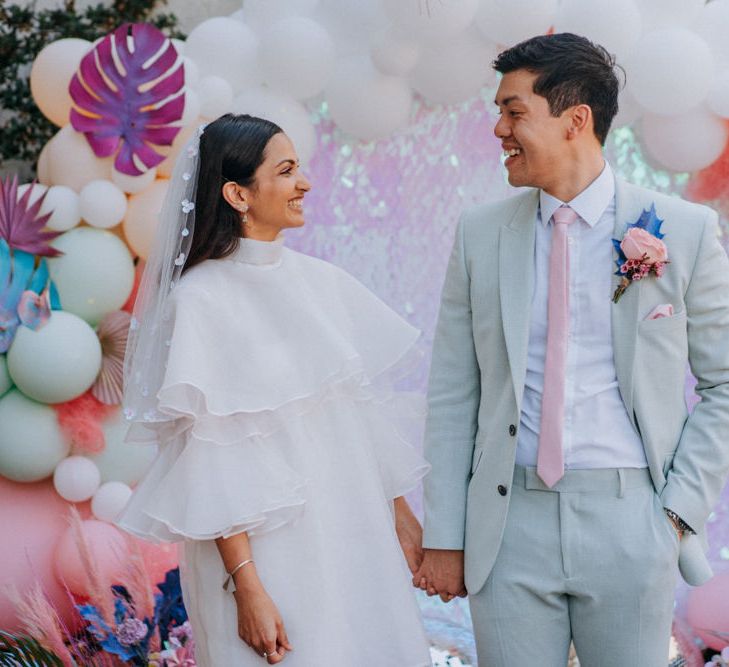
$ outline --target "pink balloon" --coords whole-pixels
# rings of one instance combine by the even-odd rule
[[[68,525],[67,518],[69,504],[56,493],[50,480],[33,483],[16,483],[0,476],[0,524],[3,534],[0,543],[0,628],[10,632],[20,630],[13,602],[3,592],[12,586],[22,596],[38,582],[60,614],[63,621],[70,629],[75,629],[77,621],[74,617],[72,604],[66,591],[55,577],[53,571],[53,564],[56,558],[55,548],[59,538]]]
[[[164,581],[166,572],[178,566],[178,555],[177,544],[155,544],[138,539],[132,538],[139,545],[146,568],[149,574],[149,579],[153,587]]]
[[[125,578],[127,560],[129,555],[128,547],[124,535],[116,528],[108,523],[92,519],[82,521],[82,531],[87,542],[91,557],[97,564],[102,585],[106,591],[111,585],[122,583]],[[71,591],[80,596],[89,596],[88,579],[73,533],[73,528],[69,526],[64,532],[56,548],[56,573],[60,581],[66,584]]]
[[[708,582],[702,586],[691,589],[687,599],[686,616],[688,623],[703,641],[710,647],[718,651],[729,645],[729,601],[729,573],[723,573],[715,576]],[[717,637],[719,633],[723,634],[725,638]]]

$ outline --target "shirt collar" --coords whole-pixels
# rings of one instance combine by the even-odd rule
[[[569,205],[590,227],[594,227],[607,209],[615,195],[615,181],[613,172],[609,164],[605,160],[603,170],[597,178],[573,199],[569,202],[563,202],[540,189],[540,203],[541,221],[544,226],[548,224],[555,210],[564,204]]]
[[[274,241],[261,241],[248,238],[240,238],[237,249],[232,253],[231,258],[238,262],[255,265],[273,265],[278,263],[281,259],[284,246],[284,236],[280,233]]]

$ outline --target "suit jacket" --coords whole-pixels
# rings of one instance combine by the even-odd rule
[[[487,579],[499,550],[509,503],[527,359],[530,309],[534,278],[534,251],[538,190],[530,190],[512,198],[465,211],[459,222],[443,289],[430,376],[425,453],[434,468],[425,481],[425,547],[464,550],[466,589],[476,593]],[[622,239],[627,223],[636,221],[644,210],[655,204],[670,259],[662,278],[651,276],[632,284],[611,311],[614,358],[620,392],[631,421],[642,439],[653,484],[665,507],[675,510],[699,535],[683,538],[678,563],[685,581],[696,586],[711,577],[702,539],[704,524],[723,487],[729,464],[729,261],[718,239],[717,216],[711,209],[616,180],[616,217],[614,238]],[[696,390],[701,400],[689,417],[683,394],[687,362],[698,381]],[[674,315],[654,320],[643,319],[656,305],[672,303]]]

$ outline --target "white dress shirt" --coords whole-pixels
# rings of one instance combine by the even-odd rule
[[[611,321],[612,275],[615,270],[612,240],[615,218],[615,185],[613,172],[607,162],[600,176],[570,202],[565,202],[580,216],[567,230],[570,273],[570,313],[568,347],[566,364],[563,445],[565,468],[582,469],[628,467],[647,467],[647,462],[641,440],[631,423],[619,392],[613,355]],[[535,282],[532,300],[527,366],[516,458],[517,464],[536,467],[546,351],[549,262],[553,224],[550,217],[563,202],[542,191],[537,215],[535,253]]]

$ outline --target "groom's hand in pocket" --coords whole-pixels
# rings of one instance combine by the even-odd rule
[[[464,582],[464,551],[458,550],[424,549],[423,560],[419,569],[413,576],[413,585],[426,591],[428,595],[439,594],[443,602],[448,602],[455,597],[465,597],[467,593]]]

